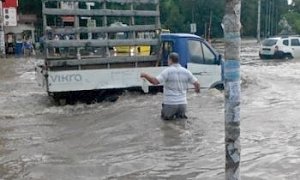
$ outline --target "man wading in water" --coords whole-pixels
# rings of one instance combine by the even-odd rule
[[[171,53],[168,59],[168,63],[169,67],[164,70],[161,74],[156,77],[150,75],[145,73],[141,73],[141,78],[143,78],[150,82],[151,84],[156,85],[162,84],[164,87],[164,94],[163,98],[162,111],[161,115],[164,120],[171,120],[175,118],[187,118],[186,114],[187,102],[187,97],[186,97],[188,86],[189,84],[193,84],[195,88],[195,93],[200,93],[200,85],[195,76],[193,76],[191,72],[184,68],[179,64],[179,55],[176,53]]]

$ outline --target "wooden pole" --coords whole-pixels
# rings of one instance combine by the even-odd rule
[[[259,43],[261,40],[261,0],[258,0],[258,11],[257,26],[257,42]]]
[[[204,28],[204,37],[207,41],[208,40],[207,37],[207,23],[205,23]]]
[[[270,37],[270,19],[271,15],[270,17],[271,5],[271,0],[266,1],[268,2],[268,9],[267,13],[268,11],[267,16],[267,20],[268,18],[267,23],[267,37]]]
[[[265,18],[264,23],[264,38],[267,38],[268,34],[267,36],[268,28],[268,24],[267,26],[268,22],[268,2],[269,1],[265,0],[264,6],[265,10],[264,14]]]
[[[212,20],[212,10],[210,10],[210,16],[209,20],[208,33],[208,40],[211,44],[211,34]]]
[[[241,152],[240,139],[240,97],[241,93],[240,86],[240,54],[241,40],[240,33],[241,25],[240,21],[241,7],[241,0],[226,0],[225,13],[223,20],[222,25],[224,31],[225,47],[224,79],[225,91],[225,149],[226,153],[225,174],[225,180],[240,180],[240,156]]]
[[[272,34],[272,0],[270,0],[269,5],[269,35],[271,38]]]

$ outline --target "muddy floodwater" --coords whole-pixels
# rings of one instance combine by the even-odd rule
[[[74,105],[56,106],[35,81],[34,66],[35,59],[31,58],[12,59],[0,59],[0,179],[9,180],[19,179],[42,180],[83,180],[114,179],[133,180],[137,179],[206,180],[224,180],[224,123],[223,94],[216,90],[203,90],[200,96],[190,91],[188,97],[188,113],[189,119],[185,121],[167,122],[162,121],[159,114],[161,106],[162,94],[150,95],[143,95],[137,92],[125,92],[116,103],[104,102],[90,105],[82,103]],[[242,80],[241,134],[242,152],[241,174],[243,180],[300,180],[300,60],[279,61],[275,60],[258,60],[258,45],[253,41],[244,41],[242,51]]]

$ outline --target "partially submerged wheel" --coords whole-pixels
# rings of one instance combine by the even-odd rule
[[[221,84],[217,84],[217,85],[213,87],[216,89],[220,91],[223,91],[224,89],[224,84],[223,83],[219,83]]]
[[[284,55],[284,59],[289,59],[287,60],[293,59],[293,56],[289,53]]]
[[[293,59],[293,57],[291,53],[285,53],[282,51],[276,51],[274,55],[274,58],[277,59],[287,59],[285,60]]]
[[[58,101],[58,105],[63,106],[65,106],[67,103],[67,99],[65,98],[60,99]]]
[[[65,98],[62,94],[58,93],[54,93],[50,96],[53,98],[55,104],[59,106],[63,106],[67,104],[67,101],[66,96]]]
[[[265,59],[265,56],[260,54],[259,55],[260,59]]]
[[[270,59],[270,57],[266,55],[259,54],[260,59],[264,60],[265,59]]]

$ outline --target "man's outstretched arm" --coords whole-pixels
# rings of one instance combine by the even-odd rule
[[[151,84],[155,85],[159,85],[160,83],[157,78],[145,73],[141,73],[140,77],[145,79],[151,83]]]

